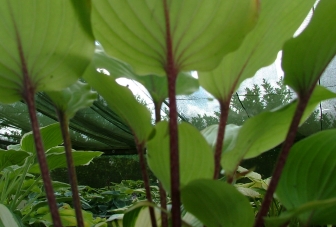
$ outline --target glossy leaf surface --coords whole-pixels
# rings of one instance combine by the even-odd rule
[[[45,151],[51,148],[61,144],[63,141],[59,123],[55,123],[50,125],[43,127],[40,128],[41,135]],[[24,134],[21,140],[21,149],[28,152],[35,152],[35,146],[33,134],[32,132],[27,132],[29,133]]]
[[[284,45],[282,67],[285,72],[285,82],[294,89],[297,93],[302,94],[308,92],[311,87],[315,85],[318,79],[325,69],[336,53],[336,20],[334,13],[336,10],[336,2],[332,0],[324,0],[319,3],[307,28],[297,37],[289,41]]]
[[[230,1],[218,1],[210,2],[206,1],[182,0],[160,1],[153,0],[125,1],[117,1],[111,0],[107,1],[93,0],[92,20],[94,35],[103,46],[108,54],[131,64],[138,74],[153,74],[164,75],[167,62],[167,39],[172,43],[173,58],[176,65],[180,71],[203,70],[210,70],[218,64],[224,55],[238,48],[245,35],[254,27],[258,15],[259,1],[254,0]],[[166,32],[166,27],[169,23],[170,36]],[[167,14],[167,21],[165,15]]]
[[[97,93],[92,91],[89,85],[78,81],[76,83],[67,88],[60,91],[47,92],[48,95],[52,100],[57,109],[61,111],[66,114],[68,120],[74,116],[78,110],[86,108],[92,105],[92,103],[96,100],[97,96]]]
[[[107,56],[105,52],[101,48],[97,48],[96,52],[93,59],[93,64],[95,68],[100,70],[104,69],[108,71],[111,76],[115,78],[126,78],[130,79],[135,80],[143,85],[148,91],[152,97],[155,102],[161,102],[168,97],[168,86],[166,77],[161,77],[154,75],[145,75],[141,76],[137,75],[129,64],[123,62],[111,57]],[[181,72],[178,76],[176,84],[176,95],[188,95],[198,90],[199,87],[198,80],[194,78],[188,73]]]
[[[189,184],[182,188],[181,193],[182,202],[186,210],[194,215],[207,227],[216,227],[220,226],[231,227],[235,227],[239,226],[246,227],[252,227],[254,220],[254,214],[247,198],[237,191],[235,187],[225,182],[203,179],[201,180],[196,180],[189,183]]]
[[[125,214],[123,218],[123,226],[134,227],[140,227],[147,226],[151,226],[151,221],[149,213],[149,208],[146,206],[142,206],[125,213]],[[154,209],[157,222],[157,226],[160,226],[161,221],[160,214],[160,210],[158,209]]]
[[[254,117],[249,119],[245,122],[240,130],[237,138],[235,147],[231,150],[223,154],[221,161],[222,166],[228,174],[232,174],[235,170],[243,158],[252,158],[257,156],[264,152],[269,150],[284,141],[296,108],[297,102],[293,102],[279,109],[262,113]],[[306,119],[315,108],[320,101],[336,97],[336,94],[322,87],[316,87],[316,88],[308,104],[303,117],[301,123]]]
[[[335,179],[336,169],[336,152],[335,154],[336,147],[335,140],[336,130],[327,130],[315,134],[307,138],[302,140],[294,145],[291,150],[281,177],[279,183],[277,194],[278,197],[287,210],[291,210],[303,206],[307,203],[315,201],[320,201],[336,198],[336,183]],[[324,208],[321,204],[317,209],[311,210],[300,215],[299,217],[302,222],[308,225],[336,224],[336,206]]]
[[[25,159],[25,158],[29,156],[29,153],[28,153],[24,151],[6,150],[4,150],[0,149],[0,171],[9,166],[14,165],[21,165]]]
[[[179,155],[181,165],[180,166],[180,177],[181,187],[193,180],[201,178],[210,179],[213,177],[214,167],[213,153],[210,146],[208,145],[206,141],[197,129],[187,123],[183,123],[178,126],[179,134]],[[170,164],[169,151],[169,135],[168,122],[160,122],[155,127],[155,135],[147,144],[147,154],[149,167],[160,180],[166,190],[170,192]],[[191,141],[190,138],[194,138]]]
[[[72,154],[74,162],[74,166],[84,165],[88,165],[92,160],[93,158],[98,157],[103,154],[103,152],[89,151],[73,151]],[[49,169],[52,170],[58,168],[66,168],[67,166],[66,159],[64,151],[63,153],[52,153],[48,155],[47,156],[47,160]],[[29,172],[32,173],[40,173],[40,169],[38,164],[34,164],[30,169]]]
[[[16,215],[7,207],[3,204],[0,204],[0,227],[22,227],[24,226]]]
[[[106,101],[111,109],[116,113],[127,123],[134,133],[140,143],[141,142],[146,141],[152,129],[151,121],[151,117],[150,113],[146,107],[137,102],[131,91],[127,88],[117,84],[114,78],[97,72],[93,67],[89,67],[87,72],[85,74],[84,78]]]
[[[76,81],[83,73],[93,54],[94,46],[94,39],[84,29],[77,18],[77,15],[70,1],[42,1],[36,0],[30,1],[10,0],[1,0],[1,6],[0,13],[2,18],[0,40],[0,102],[6,103],[10,103],[21,100],[24,86],[23,83],[24,77],[29,78],[35,91],[58,90],[68,86]]]
[[[257,70],[274,62],[278,53],[282,48],[285,41],[291,38],[309,12],[316,0],[284,0],[280,1],[276,0],[268,0],[261,3],[260,16],[255,28],[248,34],[241,45],[238,50],[225,56],[218,67],[214,70],[210,72],[199,72],[199,80],[201,85],[216,98],[221,100],[225,100],[231,97],[232,93],[237,89],[241,82],[247,78],[254,76]]]

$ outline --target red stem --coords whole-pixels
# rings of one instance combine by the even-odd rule
[[[20,37],[17,32],[17,37],[18,49],[22,67],[23,81],[23,86],[24,84],[22,96],[28,107],[29,114],[31,123],[37,155],[38,160],[46,194],[53,222],[54,227],[62,227],[61,219],[60,218],[56,201],[53,189],[46,158],[39,128],[39,125],[37,117],[34,97],[35,93],[35,88],[30,80],[26,62],[24,55]]]
[[[161,223],[162,227],[168,227],[168,216],[166,212],[163,211],[166,210],[167,210],[167,196],[166,192],[163,187],[161,183],[162,182],[159,182],[159,186],[160,202],[161,208],[164,210],[161,210]],[[161,121],[161,109],[162,103],[161,101],[157,102],[154,101],[155,117],[155,122],[157,123]]]
[[[146,161],[144,155],[144,151],[145,149],[143,143],[139,143],[136,137],[136,144],[140,162],[140,166],[144,183],[146,194],[147,200],[151,203],[152,203],[152,199],[150,187],[149,179],[146,166]],[[151,205],[149,208],[149,210],[151,221],[152,227],[157,227],[157,224],[154,209]]]
[[[215,164],[214,179],[218,179],[219,177],[221,167],[220,164],[222,152],[223,144],[225,133],[226,124],[228,116],[230,103],[230,98],[229,101],[219,101],[220,105],[220,110],[221,114],[220,115],[218,131],[216,143],[215,154],[214,156]]]
[[[169,117],[170,149],[170,164],[171,188],[172,210],[172,226],[177,227],[181,227],[181,215],[180,204],[181,206],[180,189],[179,161],[178,138],[177,109],[176,100],[176,81],[178,73],[178,69],[174,61],[172,37],[171,38],[169,12],[167,0],[163,0],[165,17],[166,27],[166,42],[167,54],[166,65],[165,69],[168,77],[168,87],[169,109]]]
[[[59,118],[63,138],[66,157],[67,162],[68,174],[72,192],[73,202],[76,214],[76,218],[78,227],[84,227],[83,215],[82,214],[81,203],[79,195],[78,188],[76,172],[72,155],[72,147],[69,133],[67,117],[63,111],[57,110],[58,120]]]
[[[282,173],[284,167],[289,153],[290,149],[294,143],[295,138],[298,127],[299,127],[300,121],[309,100],[311,93],[310,91],[309,94],[304,96],[299,96],[298,102],[295,113],[293,118],[286,138],[281,151],[273,174],[265,196],[260,210],[257,216],[254,227],[264,227],[264,218],[267,214],[273,199],[273,195],[275,191]]]

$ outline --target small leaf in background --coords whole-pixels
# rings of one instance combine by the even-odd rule
[[[23,164],[24,161],[30,154],[24,151],[8,150],[4,150],[0,149],[0,171],[9,166],[14,165],[19,165]]]
[[[125,78],[129,79],[134,80],[142,84],[148,91],[155,102],[161,102],[168,97],[168,89],[167,78],[154,75],[142,75],[140,76],[135,73],[131,66],[123,62],[111,57],[107,56],[100,46],[98,46],[94,55],[92,64],[96,69],[101,70],[103,69],[108,71],[110,75],[116,79],[119,78]],[[181,72],[178,76],[176,84],[176,95],[188,95],[198,90],[199,87],[198,80],[192,77],[189,73]]]
[[[24,86],[23,81],[24,75],[28,76],[32,83],[32,87],[37,91],[57,90],[62,89],[74,83],[82,74],[89,63],[93,54],[94,48],[94,38],[85,31],[87,24],[85,25],[78,20],[77,13],[70,1],[42,1],[36,0],[32,1],[8,0],[2,0],[1,5],[0,12],[2,19],[0,30],[5,31],[0,33],[0,71],[2,72],[0,76],[0,102],[7,103],[11,103],[21,100]]]
[[[88,165],[94,158],[101,156],[104,152],[90,151],[73,151],[72,154],[74,163],[74,166],[84,165]],[[63,153],[52,153],[46,156],[49,169],[51,170],[59,168],[66,168],[67,166],[66,158],[63,151]],[[38,164],[33,164],[29,170],[30,173],[40,173],[40,169]]]
[[[123,218],[123,226],[132,227],[140,227],[151,226],[151,221],[149,213],[149,209],[147,206],[143,206],[130,210],[132,211],[126,211],[126,212]],[[157,223],[157,226],[160,226],[161,222],[161,217],[160,210],[156,208],[154,210]]]
[[[227,150],[232,150],[236,144],[236,140],[241,126],[239,126],[232,124],[227,124],[225,128],[225,135],[223,143],[223,153]],[[215,149],[216,144],[217,140],[218,130],[218,125],[211,125],[201,131],[202,134],[205,138],[210,146]]]
[[[258,18],[259,6],[259,1],[254,0],[228,1],[216,1],[212,2],[188,0],[173,0],[168,2],[166,9],[163,1],[146,1],[142,0],[134,1],[129,0],[121,1],[101,1],[97,0],[92,2],[92,17],[93,31],[97,39],[104,47],[108,54],[131,64],[135,71],[139,74],[152,74],[165,75],[167,48],[166,41],[171,39],[174,60],[180,71],[203,70],[210,70],[218,64],[224,55],[238,48],[246,34],[253,28]],[[166,11],[168,13],[170,28],[170,38],[166,34],[166,22],[165,15]]]
[[[282,67],[285,72],[285,76],[284,80],[286,84],[293,88],[298,94],[304,94],[310,90],[315,84],[331,60],[332,60],[336,53],[336,17],[333,15],[336,10],[336,2],[333,0],[324,0],[319,2],[311,20],[306,29],[297,37],[290,40],[284,45],[283,54]]]
[[[63,142],[62,136],[59,123],[56,123],[43,127],[40,128],[41,135],[44,147],[45,150],[49,149],[58,145],[62,144]],[[33,134],[32,132],[27,132],[29,133],[24,134],[22,138],[20,143],[21,145],[21,149],[28,152],[35,153],[35,146]]]
[[[105,99],[112,111],[119,115],[130,127],[137,138],[139,142],[146,141],[149,135],[152,130],[151,117],[150,113],[146,107],[137,102],[131,91],[127,88],[117,84],[114,78],[97,72],[94,67],[89,66],[87,71],[84,76],[84,79]]]
[[[182,202],[186,210],[191,213],[201,221],[206,227],[216,227],[220,226],[231,227],[235,227],[239,226],[244,227],[252,227],[254,220],[254,213],[247,198],[240,193],[234,186],[221,181],[203,179],[199,179],[191,182],[181,189],[181,194]]]
[[[273,63],[278,53],[282,48],[285,41],[292,37],[313,6],[315,0],[269,0],[261,2],[261,6],[259,19],[255,27],[246,37],[238,50],[225,56],[219,66],[211,72],[198,72],[200,85],[213,95],[216,99],[224,100],[231,96],[234,91],[238,88],[241,82],[250,77],[254,76],[259,69]]]
[[[180,179],[181,187],[191,181],[196,179],[203,178],[211,179],[213,176],[214,166],[213,153],[210,147],[198,130],[188,123],[183,123],[178,126],[179,134],[179,156],[181,165],[180,166]],[[147,144],[147,151],[148,165],[153,172],[160,180],[162,184],[167,191],[170,191],[170,176],[169,135],[168,122],[160,122],[155,127],[155,135]],[[191,141],[190,138],[194,138]]]
[[[235,145],[233,149],[223,154],[221,161],[222,168],[226,171],[226,174],[232,175],[243,158],[247,159],[255,157],[267,151],[281,143],[285,138],[291,122],[291,120],[294,114],[297,102],[293,102],[287,105],[286,105],[279,109],[262,113],[247,120],[243,125],[239,132]],[[322,87],[316,87],[308,104],[301,122],[302,124],[315,108],[318,103],[324,100],[336,97],[336,94]]]
[[[335,140],[336,130],[327,130],[315,134],[302,140],[294,145],[291,150],[281,177],[280,179],[278,188],[276,193],[280,201],[289,211],[303,206],[307,203],[315,201],[316,202],[336,198],[336,183],[335,179],[336,171],[336,152],[335,154],[336,147]],[[299,215],[299,218],[306,226],[313,225],[336,224],[336,206],[331,207],[326,203],[327,208],[322,205],[317,208]]]
[[[57,91],[47,92],[48,96],[50,97],[57,109],[65,113],[69,121],[75,114],[78,110],[89,107],[95,101],[97,97],[97,93],[91,90],[89,85],[79,81],[69,87],[64,89],[61,91]]]

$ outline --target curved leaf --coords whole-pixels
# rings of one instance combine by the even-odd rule
[[[216,98],[222,100],[226,100],[237,89],[241,82],[247,78],[254,76],[259,69],[273,63],[278,53],[282,48],[284,42],[293,36],[294,33],[301,24],[304,19],[315,2],[315,0],[284,0],[280,1],[276,0],[262,1],[260,17],[255,27],[246,37],[238,50],[225,56],[219,66],[214,70],[210,72],[199,72],[199,81],[202,86]]]
[[[103,152],[89,151],[73,151],[72,154],[74,163],[74,166],[84,165],[88,165],[93,159],[93,158],[98,157],[103,154]],[[49,170],[52,170],[58,168],[66,168],[67,166],[66,158],[64,152],[62,153],[51,153],[47,155],[47,159]],[[36,173],[36,174],[40,173],[40,169],[38,164],[33,164],[29,170],[30,173]]]
[[[336,34],[336,17],[333,15],[336,10],[336,2],[333,0],[324,0],[319,3],[307,28],[297,37],[290,40],[284,45],[283,54],[282,66],[285,72],[285,83],[292,87],[298,94],[303,94],[309,91],[315,84],[331,60],[332,60],[336,53],[336,42],[335,38]]]
[[[152,130],[151,119],[150,113],[146,107],[137,102],[131,91],[127,88],[117,84],[114,78],[97,72],[94,68],[89,66],[86,73],[85,72],[84,78],[106,101],[111,109],[123,119],[130,127],[140,143],[147,140],[149,135]]]
[[[297,102],[295,101],[279,109],[262,113],[254,117],[247,120],[243,125],[239,132],[234,148],[222,155],[221,164],[227,174],[233,174],[242,159],[252,158],[257,156],[264,152],[269,150],[284,141],[296,108]],[[301,121],[301,125],[315,108],[318,103],[324,100],[336,97],[336,94],[322,87],[316,87],[303,116]]]
[[[181,195],[182,202],[186,210],[196,216],[206,227],[216,227],[220,226],[231,227],[235,227],[239,226],[244,227],[249,227],[253,226],[254,218],[254,214],[252,208],[249,203],[248,199],[238,192],[234,186],[221,181],[202,179],[204,180],[196,180],[189,183],[189,184],[182,188]]]
[[[140,76],[135,73],[131,66],[114,58],[107,56],[105,52],[101,48],[97,48],[96,52],[93,59],[92,65],[97,69],[104,69],[108,71],[110,75],[116,78],[124,77],[130,79],[135,80],[143,85],[148,91],[155,102],[161,102],[168,97],[168,85],[166,77],[161,77],[154,75],[148,75]],[[180,72],[177,78],[176,87],[176,95],[188,95],[198,90],[199,87],[198,80],[192,77],[190,73]]]
[[[0,171],[9,166],[14,165],[18,165],[22,164],[25,159],[29,156],[29,153],[28,153],[24,151],[8,150],[4,150],[0,149]]]
[[[0,204],[0,226],[3,227],[22,227],[24,226],[19,219],[11,210],[4,205],[2,204]]]
[[[152,226],[151,223],[151,221],[149,213],[149,209],[147,206],[144,206],[137,208],[125,213],[124,217],[123,218],[123,226],[132,227],[137,227]],[[156,220],[157,222],[157,226],[160,226],[161,223],[160,210],[156,208],[155,210],[154,208]]]
[[[218,64],[224,55],[238,48],[244,37],[253,27],[258,15],[259,1],[254,0],[228,1],[213,1],[175,0],[169,1],[143,0],[133,1],[129,0],[121,1],[101,1],[97,0],[93,2],[92,20],[95,37],[104,47],[108,54],[131,64],[138,74],[146,74],[150,73],[164,75],[167,62],[167,40],[172,42],[173,58],[179,71],[204,70],[210,70]],[[170,35],[166,34],[166,28],[169,24]],[[166,21],[165,13],[167,13],[168,20]]]
[[[179,134],[179,156],[181,165],[180,166],[180,181],[181,187],[191,181],[200,178],[206,178],[210,179],[213,177],[214,167],[213,153],[210,147],[198,130],[188,123],[183,123],[178,126]],[[153,172],[160,180],[162,184],[167,191],[170,191],[170,166],[169,135],[168,122],[160,122],[155,127],[155,135],[147,144],[147,149],[148,165]]]
[[[2,0],[1,3],[0,13],[2,18],[0,38],[0,102],[6,103],[10,103],[21,100],[24,86],[23,81],[28,77],[32,83],[32,87],[35,91],[58,90],[68,86],[76,81],[84,71],[92,56],[94,48],[94,39],[86,33],[84,28],[80,24],[73,6],[70,1],[43,1],[35,0],[31,1],[9,0]]]
[[[67,88],[60,91],[47,92],[48,95],[51,99],[58,110],[60,110],[65,113],[68,119],[70,119],[75,115],[78,110],[91,106],[94,101],[95,101],[97,97],[97,93],[92,91],[89,85],[78,81],[76,83]]]
[[[294,145],[291,150],[278,185],[277,195],[283,205],[289,210],[295,209],[305,205],[307,203],[315,201],[320,201],[336,198],[336,183],[335,179],[336,169],[336,155],[335,151],[336,149],[335,138],[336,130],[328,130],[314,134],[307,138],[302,140]],[[321,206],[316,209],[314,209],[299,215],[299,219],[307,225],[336,224],[336,218],[335,214],[336,210],[336,206],[328,207]]]
[[[59,123],[56,123],[43,127],[40,128],[40,131],[45,151],[46,150],[47,150],[58,145],[62,144],[63,141]],[[36,152],[33,134],[32,132],[27,132],[29,133],[24,134],[22,138],[20,143],[21,145],[21,149],[28,152]]]

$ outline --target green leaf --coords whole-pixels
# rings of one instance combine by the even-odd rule
[[[96,38],[104,47],[108,54],[131,64],[138,74],[152,74],[164,75],[167,62],[167,40],[172,41],[173,59],[179,71],[204,70],[210,70],[218,64],[224,55],[238,48],[244,37],[254,26],[258,17],[259,1],[254,0],[230,1],[217,1],[211,2],[205,1],[183,0],[161,1],[152,0],[126,1],[99,1],[93,1],[92,16],[93,30]],[[170,36],[166,32],[166,24],[170,25]],[[169,24],[165,18],[165,12],[169,16]],[[164,7],[167,2],[167,8]]]
[[[57,109],[65,113],[69,121],[75,114],[78,110],[86,108],[92,105],[92,104],[97,98],[97,93],[91,90],[90,85],[78,81],[69,87],[64,89],[61,91],[57,91],[47,92],[48,96],[50,97]]]
[[[278,53],[282,48],[285,41],[291,38],[315,3],[315,0],[298,0],[294,1],[290,0],[269,0],[262,1],[260,17],[255,27],[246,37],[238,50],[225,56],[221,63],[216,69],[210,72],[198,72],[200,85],[218,99],[222,100],[226,100],[231,97],[232,93],[237,89],[241,82],[247,78],[254,76],[259,69],[273,63]]]
[[[31,83],[31,87],[36,91],[58,90],[73,84],[83,73],[93,54],[94,48],[94,41],[92,37],[88,35],[78,19],[77,14],[70,1],[41,1],[37,0],[31,1],[9,0],[11,1],[1,1],[1,7],[0,12],[2,19],[0,27],[1,32],[0,37],[0,102],[7,103],[12,103],[22,99],[24,84],[24,77],[28,77]]]
[[[196,179],[203,178],[211,179],[213,177],[214,169],[213,153],[210,147],[198,130],[188,123],[183,123],[178,126],[179,136],[179,157],[181,165],[180,166],[180,183],[181,187]],[[153,172],[160,180],[162,184],[167,191],[170,191],[170,162],[169,135],[168,122],[160,122],[155,127],[155,136],[147,144],[148,165]]]
[[[25,159],[26,159],[29,155],[30,154],[24,151],[6,150],[4,150],[0,149],[0,171],[9,166],[14,165],[18,165],[22,164]]]
[[[244,227],[249,227],[253,225],[254,219],[254,214],[247,198],[237,191],[235,187],[222,181],[210,180],[203,179],[201,180],[196,180],[189,183],[189,184],[182,188],[181,193],[182,202],[186,210],[196,216],[206,227],[216,227],[220,226],[231,227],[235,227],[239,226]]]
[[[254,117],[249,119],[245,122],[240,130],[236,141],[235,146],[232,150],[228,151],[222,155],[221,164],[226,173],[230,175],[233,174],[242,159],[246,159],[255,157],[266,151],[267,151],[284,141],[296,108],[297,102],[296,101],[284,106],[280,109],[264,112]],[[301,121],[301,125],[315,108],[318,103],[324,100],[336,97],[336,94],[322,87],[317,86],[315,89],[305,111]]]
[[[123,218],[123,226],[132,227],[137,227],[152,226],[149,212],[149,208],[146,206],[142,206],[127,212],[125,214]],[[157,226],[160,226],[161,223],[160,210],[156,208],[157,209],[154,209],[157,222]]]
[[[333,199],[322,200],[309,202],[304,204],[304,205],[298,207],[282,213],[279,217],[266,217],[265,219],[265,223],[267,227],[275,227],[282,226],[291,220],[291,219],[296,217],[302,214],[307,212],[312,213],[314,210],[322,208],[327,209],[327,208],[331,208],[336,205],[336,198],[331,198]]]
[[[103,153],[104,152],[90,151],[73,151],[72,153],[74,166],[84,165],[88,165],[95,157],[100,157]],[[67,163],[65,153],[52,153],[48,155],[47,156],[47,160],[48,166],[50,171],[51,170],[59,168],[65,168],[67,167]],[[38,164],[33,164],[29,170],[30,173],[36,173],[36,174],[40,173],[40,168]]]
[[[309,24],[305,30],[297,37],[290,40],[284,45],[282,67],[285,72],[285,83],[292,87],[298,94],[306,94],[314,85],[336,53],[336,42],[335,38],[336,34],[336,19],[333,14],[336,10],[336,2],[333,0],[325,0],[318,3],[317,7]]]
[[[55,123],[44,127],[41,127],[40,130],[41,135],[43,144],[44,145],[44,149],[47,150],[55,146],[60,145],[63,141],[59,123]],[[37,152],[35,150],[35,146],[33,134],[32,132],[27,132],[29,133],[24,134],[22,138],[20,143],[21,145],[21,149],[25,151],[33,153],[33,152]]]
[[[150,113],[146,107],[137,102],[131,91],[127,88],[120,85],[116,83],[113,77],[109,76],[99,73],[92,67],[88,67],[88,71],[85,73],[84,78],[106,101],[111,109],[123,119],[131,128],[140,143],[141,142],[146,141],[149,135],[152,130],[151,119]]]
[[[8,208],[5,205],[1,204],[0,205],[0,227],[24,227],[24,226],[15,214]]]
[[[114,58],[107,56],[105,52],[101,48],[97,48],[96,52],[93,59],[93,64],[97,70],[105,69],[115,78],[119,78],[124,77],[130,79],[135,80],[143,85],[148,91],[155,102],[161,102],[168,97],[168,91],[167,78],[154,75],[148,75],[140,76],[135,73],[131,66]],[[188,95],[198,90],[199,87],[198,80],[192,77],[189,73],[181,72],[178,76],[176,84],[176,95]]]
[[[335,179],[336,169],[336,155],[335,151],[336,149],[335,138],[336,130],[328,130],[314,134],[307,138],[302,140],[294,145],[291,150],[281,177],[279,183],[277,191],[277,195],[282,204],[286,207],[287,210],[298,208],[310,202],[327,200],[336,198],[336,183]],[[328,207],[321,206],[316,209],[314,209],[299,215],[299,218],[306,226],[313,225],[336,224],[336,206]]]
[[[223,143],[223,152],[227,151],[228,150],[232,150],[236,144],[236,140],[241,126],[239,126],[232,124],[230,124],[225,126],[225,135]],[[209,126],[201,131],[202,135],[204,136],[208,143],[212,148],[215,148],[217,140],[218,130],[218,123],[217,125],[213,125]]]

